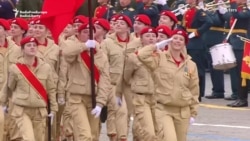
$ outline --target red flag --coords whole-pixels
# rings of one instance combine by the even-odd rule
[[[242,82],[242,86],[246,86],[246,79],[250,79],[250,42],[245,41],[244,44],[244,50],[242,62],[241,71]]]
[[[58,38],[61,33],[68,23],[70,23],[76,12],[78,10],[85,0],[45,0],[43,5],[41,19],[42,23],[46,25],[48,29],[50,29],[52,35],[56,43],[58,43]]]

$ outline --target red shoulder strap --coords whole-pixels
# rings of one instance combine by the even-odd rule
[[[90,72],[90,70],[91,62],[90,57],[87,51],[84,51],[80,54],[83,61],[88,68]],[[95,80],[97,84],[99,83],[100,75],[98,68],[97,69],[96,65],[94,65],[94,74]]]
[[[41,98],[45,101],[46,105],[48,102],[48,98],[46,90],[39,80],[37,78],[30,70],[25,64],[23,64],[17,63],[16,65],[21,72],[24,77],[29,83],[38,93],[40,97],[43,97]]]

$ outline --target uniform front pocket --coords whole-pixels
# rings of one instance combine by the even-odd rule
[[[121,74],[121,69],[115,68],[110,68],[110,72],[111,84],[116,85],[118,81]]]

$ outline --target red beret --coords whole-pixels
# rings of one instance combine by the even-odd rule
[[[28,36],[29,37],[24,37],[21,41],[20,45],[23,46],[27,43],[32,42],[36,42],[34,43],[38,44],[38,40],[37,42],[36,38]]]
[[[16,18],[12,20],[12,24],[16,24],[20,26],[20,28],[26,31],[28,30],[28,24],[26,20],[22,18]]]
[[[141,36],[146,33],[155,33],[157,37],[158,35],[158,34],[156,30],[152,27],[145,27],[145,29],[144,27],[140,33]]]
[[[178,22],[178,20],[174,13],[170,11],[169,11],[166,10],[162,11],[160,15],[164,15],[167,16],[176,23]]]
[[[168,36],[169,37],[170,37],[172,33],[171,29],[168,28],[170,27],[163,25],[161,25],[157,27],[156,30],[158,33],[162,33]]]
[[[88,18],[82,15],[77,15],[79,16],[75,16],[73,20],[73,23],[87,23],[88,22]]]
[[[45,25],[41,22],[40,18],[36,18],[32,21],[35,22],[32,24],[38,24]]]
[[[146,15],[142,14],[139,14],[135,16],[135,21],[139,21],[145,24],[146,25],[147,25],[151,26],[151,22],[150,18]]]
[[[0,26],[2,26],[5,30],[9,30],[10,29],[10,25],[8,21],[4,19],[0,18]]]
[[[97,24],[101,26],[106,30],[109,31],[110,29],[110,24],[109,23],[106,19],[100,18],[98,19],[93,23],[96,24]]]
[[[187,45],[188,43],[188,35],[186,31],[180,29],[176,29],[172,31],[172,36],[177,34],[183,36],[185,40],[185,44]]]
[[[116,14],[112,16],[110,20],[111,21],[116,21],[116,20],[119,15],[117,14]]]
[[[85,29],[89,29],[90,28],[89,23],[85,23],[83,24],[78,28],[78,32],[80,32]],[[93,25],[93,29],[95,33],[95,29]]]
[[[118,17],[117,15],[116,22],[118,20],[122,20],[126,22],[129,27],[132,27],[132,22],[128,16],[124,15],[119,15]]]

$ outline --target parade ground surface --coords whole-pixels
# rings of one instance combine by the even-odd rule
[[[223,99],[209,99],[203,98],[201,104],[200,102],[199,114],[194,124],[190,126],[188,134],[187,141],[250,141],[250,104],[248,108],[230,108],[225,105],[233,101],[227,101]],[[231,92],[230,78],[228,74],[225,74],[225,86],[226,96],[230,96]],[[212,86],[210,79],[210,75],[211,74],[207,73],[206,78],[206,95],[210,95]],[[101,131],[100,141],[108,141],[106,134],[106,127],[103,123],[102,133]],[[132,141],[132,133],[130,129],[128,141]],[[250,97],[248,100],[250,102]]]

